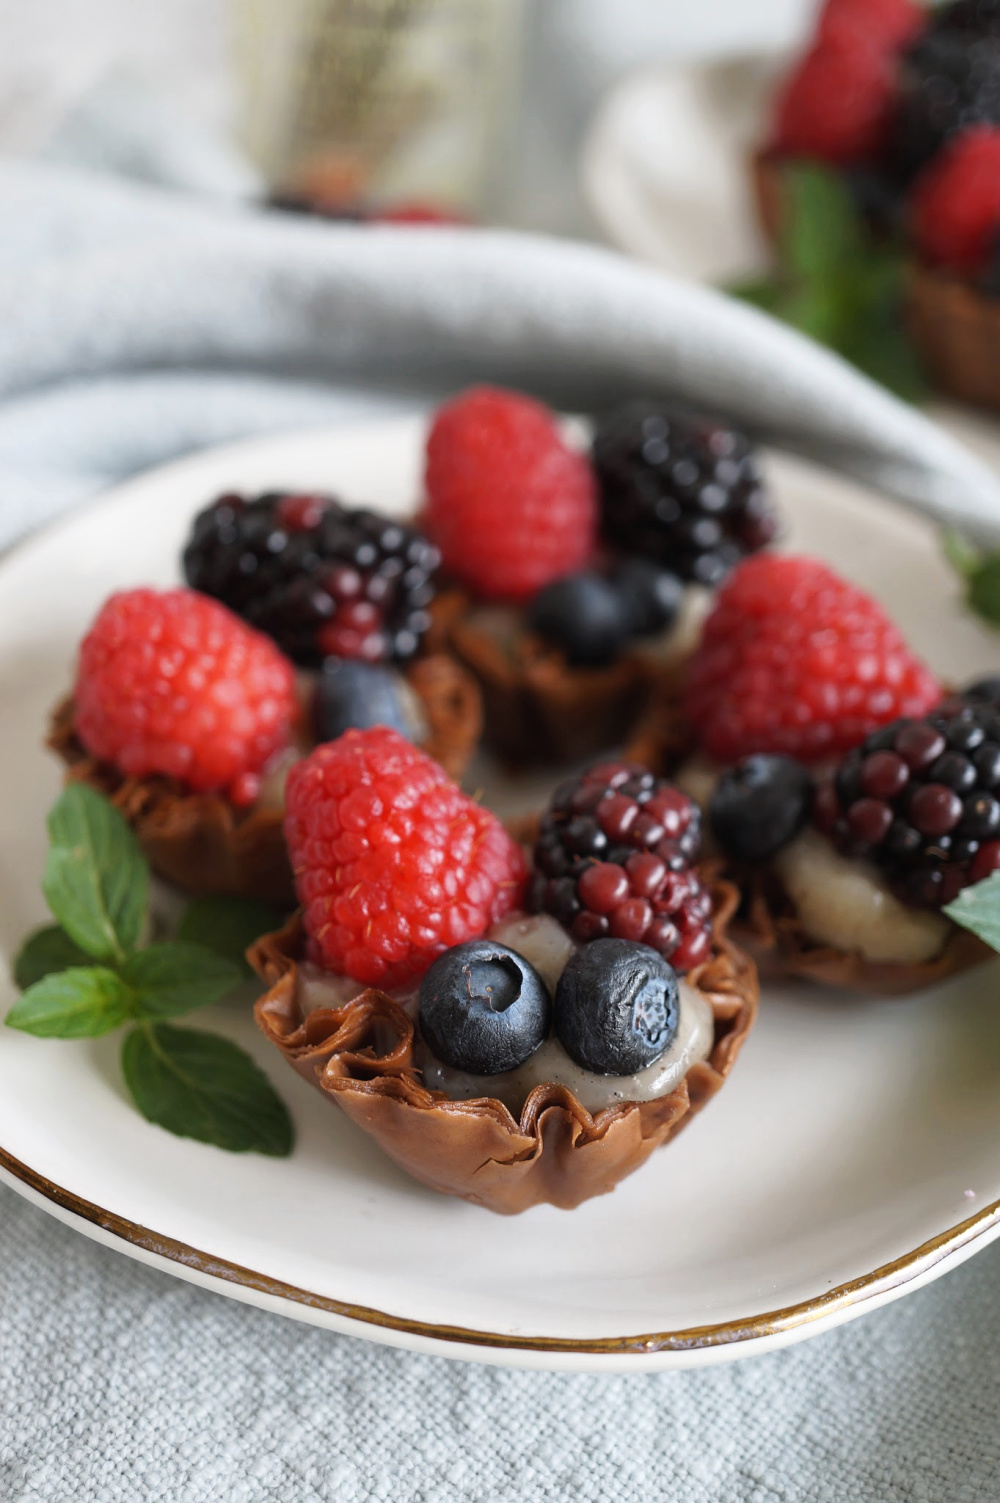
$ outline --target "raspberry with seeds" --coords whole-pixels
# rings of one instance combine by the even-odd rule
[[[814,45],[786,80],[777,98],[773,131],[774,149],[786,156],[813,158],[839,166],[851,166],[877,157],[888,132],[893,98],[894,60],[886,48],[872,45],[866,38],[843,27]]]
[[[826,0],[817,24],[817,38],[822,42],[835,40],[849,35],[859,43],[890,52],[898,52],[911,44],[927,25],[928,17],[925,7],[914,0]]]
[[[803,557],[761,554],[741,562],[721,588],[689,667],[684,702],[685,713],[709,756],[728,765],[754,753],[780,753],[808,763],[844,754],[872,731],[900,717],[921,717],[940,699],[940,688],[932,672],[909,650],[901,634],[878,603],[818,561]]]
[[[566,445],[551,411],[522,393],[477,386],[439,408],[428,436],[426,474],[427,505],[425,522],[447,568],[483,599],[527,599],[553,580],[583,570],[594,552],[597,524],[596,484],[587,458]]]
[[[963,272],[976,273],[987,265],[1000,223],[1000,126],[979,126],[960,133],[930,162],[914,184],[910,207],[913,233],[921,253],[930,263]]]
[[[542,821],[534,853],[536,871],[529,898],[534,911],[550,912],[579,943],[610,937],[646,943],[668,959],[677,971],[687,971],[706,960],[711,952],[711,897],[689,864],[697,857],[700,841],[700,810],[685,794],[638,764],[606,761],[558,787]]]
[[[442,951],[479,936],[522,903],[526,868],[523,853],[494,815],[464,794],[435,762],[392,729],[350,730],[334,742],[323,744],[289,771],[286,793],[286,836],[313,959],[328,968],[368,985],[391,989],[419,978]]]
[[[225,792],[236,804],[251,804],[257,795],[260,775],[273,756],[289,744],[297,710],[294,669],[268,638],[245,625],[224,606],[191,590],[138,589],[113,595],[103,607],[82,644],[74,696],[77,735],[88,751],[132,777],[171,776],[195,792]]]

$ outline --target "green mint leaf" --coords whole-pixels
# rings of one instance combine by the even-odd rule
[[[263,1072],[241,1048],[217,1035],[160,1024],[147,1024],[129,1031],[124,1040],[121,1059],[124,1078],[139,1110],[149,1120],[171,1132],[235,1152],[254,1151],[273,1156],[287,1156],[293,1147],[294,1131],[286,1108]]]
[[[967,602],[972,610],[994,626],[1000,624],[1000,553],[992,553],[985,556],[972,574],[968,576],[967,591]]]
[[[6,1025],[38,1036],[68,1039],[100,1036],[118,1027],[130,1017],[134,999],[132,991],[115,972],[103,967],[73,968],[46,976],[29,987],[7,1015]]]
[[[262,935],[280,928],[284,917],[279,911],[261,903],[229,896],[212,896],[194,900],[185,911],[177,930],[177,939],[207,947],[240,967],[246,979],[253,975],[244,954],[252,943]]]
[[[103,797],[82,784],[72,784],[65,789],[49,815],[50,848],[42,887],[52,913],[73,939],[93,958],[121,963],[138,942],[146,919],[148,900],[148,868],[134,836],[121,814]]]
[[[806,280],[831,282],[839,276],[846,260],[859,257],[864,244],[865,232],[849,188],[841,174],[815,165],[796,163],[785,167],[782,176],[783,215],[780,233],[781,258],[791,271]]]
[[[979,568],[982,558],[980,550],[960,533],[952,529],[946,529],[942,534],[942,546],[946,559],[960,576],[971,576]]]
[[[907,402],[918,402],[926,395],[927,384],[922,367],[901,323],[892,315],[886,317],[884,310],[870,309],[867,317],[863,313],[851,323],[838,347],[841,354],[865,374]]]
[[[993,949],[1000,951],[1000,872],[994,872],[984,880],[961,891],[957,898],[942,910],[952,921],[973,933]]]
[[[136,994],[136,1015],[145,1019],[156,1020],[179,1015],[210,1004],[235,989],[244,980],[241,968],[201,945],[179,942],[164,942],[147,947],[131,956],[122,969],[123,978]]]
[[[23,944],[14,965],[14,977],[17,985],[23,992],[49,974],[73,967],[89,966],[90,958],[70,937],[60,926],[48,926],[35,931]]]
[[[762,277],[742,281],[731,284],[725,289],[730,296],[746,302],[766,312],[780,316],[780,309],[783,293],[782,286],[777,278],[769,277]]]

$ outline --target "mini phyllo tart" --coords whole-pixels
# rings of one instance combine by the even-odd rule
[[[289,769],[309,748],[353,724],[392,723],[460,774],[473,750],[480,729],[480,701],[474,680],[447,655],[417,656],[400,673],[384,664],[327,655],[315,672],[299,671],[271,637],[255,629],[220,602],[192,589],[140,589],[113,595],[99,613],[81,645],[74,691],[54,711],[48,743],[67,766],[69,778],[88,783],[109,797],[131,822],[156,873],[183,890],[196,895],[225,893],[291,907],[296,899],[283,833],[284,785]]]
[[[573,444],[553,413],[522,393],[476,387],[443,406],[433,420],[427,445],[425,526],[439,548],[446,572],[466,594],[460,608],[450,611],[448,639],[455,653],[475,674],[484,692],[487,742],[512,765],[577,760],[623,742],[646,705],[652,685],[678,668],[692,645],[710,591],[740,557],[769,543],[777,528],[749,441],[719,423],[643,402],[627,404],[598,425],[590,454]]]
[[[755,1018],[759,990],[754,965],[727,937],[727,924],[739,900],[735,888],[694,870],[698,810],[642,768],[606,763],[559,791],[538,829],[533,875],[523,851],[491,813],[461,793],[431,760],[387,729],[349,732],[296,766],[289,777],[287,827],[303,912],[288,928],[259,942],[250,958],[271,989],[256,1004],[257,1023],[295,1069],[376,1140],[397,1165],[431,1188],[510,1215],[544,1201],[566,1209],[615,1188],[721,1087]]]
[[[768,970],[868,992],[892,994],[918,990],[989,953],[942,911],[964,887],[985,878],[1000,862],[1000,717],[989,697],[1000,685],[976,685],[964,696],[946,696],[930,670],[915,656],[879,604],[817,560],[777,555],[744,562],[724,585],[691,664],[681,702],[663,706],[649,739],[658,731],[663,761],[675,760],[677,781],[706,806],[710,837],[745,896],[736,929]]]

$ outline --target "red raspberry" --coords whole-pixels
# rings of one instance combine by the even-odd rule
[[[392,729],[349,730],[337,740],[320,746],[290,770],[286,793],[286,835],[314,958],[326,967],[365,983],[391,989],[419,977],[443,950],[476,937],[521,903],[526,869],[523,853],[494,815],[461,792],[438,765]]]
[[[914,40],[927,25],[927,9],[913,0],[827,0],[817,23],[817,40],[824,43],[839,41],[847,35],[861,43],[890,52],[899,52]]]
[[[813,158],[839,166],[851,165],[876,157],[886,134],[893,96],[894,76],[893,58],[886,48],[871,45],[865,38],[840,27],[829,40],[821,40],[806,55],[783,84],[776,102],[773,136],[775,149],[783,155]]]
[[[961,133],[932,158],[915,183],[910,202],[912,233],[923,256],[931,263],[974,274],[986,266],[1000,222],[1000,127],[976,126]]]
[[[787,754],[809,762],[843,754],[876,728],[899,717],[922,717],[940,698],[940,688],[931,672],[909,651],[899,631],[875,601],[814,559],[761,553],[741,563],[722,586],[689,669],[684,709],[709,755],[726,764],[757,752]]]
[[[565,444],[551,412],[539,403],[519,393],[486,387],[472,388],[438,410],[428,438],[426,476],[428,502],[425,520],[428,532],[440,548],[445,565],[482,598],[527,598],[555,579],[584,568],[595,546],[597,519],[596,487],[588,460]]]
[[[259,775],[273,755],[288,745],[297,710],[293,667],[268,638],[250,628],[221,604],[192,590],[138,589],[110,596],[81,645],[75,694],[76,727],[80,740],[89,751],[133,778],[165,773],[196,792],[225,792],[237,803],[251,803],[259,790]]]

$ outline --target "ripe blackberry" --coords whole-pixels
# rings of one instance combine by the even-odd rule
[[[897,96],[889,136],[888,154],[891,167],[905,181],[909,181],[949,139],[971,126],[1000,124],[1000,5],[964,5],[943,7],[933,18],[927,30],[903,58],[899,74]]]
[[[414,528],[364,509],[350,510],[331,497],[269,492],[251,500],[237,494],[224,494],[198,515],[183,555],[185,579],[193,587],[220,600],[257,628],[269,634],[296,663],[311,668],[330,655],[373,662],[406,661],[414,655],[430,622],[428,608],[435,594],[433,576],[440,560],[438,550]]]
[[[690,416],[647,401],[636,401],[619,408],[597,428],[592,447],[600,493],[604,536],[616,547],[654,560],[686,579],[714,586],[740,558],[768,544],[778,529],[751,445],[745,436],[710,419]]]
[[[603,762],[559,786],[542,821],[534,853],[535,873],[529,899],[534,912],[549,912],[581,943],[607,937],[643,942],[656,950],[679,971],[687,971],[707,959],[712,949],[711,898],[691,866],[699,852],[701,815],[696,805],[677,789],[639,765],[622,762]]]
[[[870,859],[883,869],[901,900],[917,908],[938,908],[953,900],[961,889],[1000,868],[1000,706],[954,694],[922,720],[900,720],[873,733],[842,761],[832,780],[818,790],[816,819],[826,833],[848,852]]]

